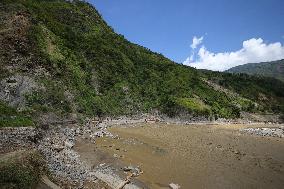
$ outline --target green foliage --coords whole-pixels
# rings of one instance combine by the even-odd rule
[[[26,95],[27,105],[30,108],[35,111],[39,111],[44,112],[52,111],[62,115],[72,112],[70,103],[68,102],[66,97],[64,93],[65,92],[64,87],[62,87],[61,83],[55,81],[47,80],[43,80],[41,81],[48,90],[40,90]]]
[[[10,117],[0,117],[0,128],[3,127],[23,127],[34,126],[34,124],[32,118],[28,117],[17,116],[14,116]]]
[[[28,106],[36,112],[54,111],[61,114],[74,112],[92,116],[135,114],[141,112],[148,112],[157,109],[171,116],[184,112],[194,115],[200,115],[230,118],[239,116],[241,111],[258,112],[282,112],[284,103],[284,84],[278,80],[250,76],[243,74],[236,75],[206,71],[199,71],[195,69],[174,63],[160,54],[152,52],[148,49],[129,42],[121,35],[116,34],[104,21],[94,7],[85,2],[75,0],[71,3],[63,0],[5,0],[5,4],[15,4],[20,5],[17,11],[27,11],[32,21],[29,30],[28,38],[32,46],[32,52],[37,58],[37,63],[45,68],[52,76],[37,79],[44,85],[44,90],[36,92],[27,96]],[[210,81],[238,95],[233,95],[221,90],[215,89],[203,80]],[[67,90],[75,97],[71,100],[66,97]]]
[[[178,98],[177,100],[176,98],[176,103],[180,106],[186,109],[188,112],[193,113],[199,114],[202,115],[210,115],[211,112],[209,107],[203,103],[200,99],[192,98]]]
[[[0,101],[0,110],[1,114],[0,114],[1,116],[5,115],[8,116],[12,116],[17,113],[16,109],[8,106],[3,102]]]
[[[1,66],[0,65],[0,80],[5,78],[9,76],[9,72]],[[1,61],[0,64],[1,65]]]
[[[0,160],[1,165],[0,166],[0,182],[1,188],[10,189],[17,189],[19,188],[24,189],[28,189],[35,188],[38,183],[40,181],[41,173],[42,175],[45,171],[45,166],[44,162],[40,154],[33,152],[29,152],[31,153],[16,155],[16,157],[9,157],[9,159],[4,160]]]
[[[4,103],[0,101],[0,128],[3,127],[19,127],[34,126],[34,124],[31,117],[24,112],[16,112],[18,111],[14,108],[8,106]]]
[[[235,107],[241,111],[249,112],[253,112],[257,111],[257,104],[252,101],[248,99],[239,97],[240,98],[236,98],[232,103]]]

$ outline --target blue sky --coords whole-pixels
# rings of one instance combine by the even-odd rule
[[[234,54],[227,56],[225,52],[235,53],[239,51],[251,51],[243,47],[243,42],[247,40],[249,44],[253,43],[259,46],[264,45],[268,46],[274,44],[273,48],[265,49],[262,51],[275,51],[278,47],[278,51],[273,54],[275,58],[284,58],[284,48],[282,44],[284,43],[284,0],[87,0],[97,8],[109,25],[113,27],[116,32],[125,36],[128,40],[146,47],[156,52],[160,52],[167,57],[179,63],[184,63],[192,66],[193,63],[210,68],[209,64],[212,64],[225,56],[225,61],[231,61],[230,57],[235,57]],[[274,59],[271,57],[259,57],[259,51],[256,58],[251,58],[251,52],[244,55],[236,54],[243,59],[239,64],[247,63],[245,61],[264,61]],[[199,38],[203,36],[198,48],[194,49],[191,48],[192,41],[194,36]],[[231,66],[235,65],[238,59],[234,60]],[[230,67],[227,64],[223,69]],[[248,41],[254,38],[256,41]],[[204,57],[207,52],[208,57]],[[218,67],[217,63],[214,65]]]

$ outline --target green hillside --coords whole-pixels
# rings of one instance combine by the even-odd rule
[[[284,83],[271,78],[262,78],[245,75],[236,75],[224,73],[201,71],[175,63],[161,55],[141,46],[131,43],[121,35],[115,33],[113,29],[105,22],[95,8],[87,3],[79,1],[68,2],[63,0],[1,0],[0,5],[0,78],[1,82],[0,97],[2,103],[17,109],[19,115],[34,119],[51,112],[64,117],[74,114],[82,116],[109,116],[137,114],[156,110],[169,116],[184,115],[231,118],[238,117],[241,111],[254,112],[270,112],[279,113],[284,111]],[[1,118],[9,116],[1,109]]]
[[[252,75],[260,75],[266,77],[271,77],[284,81],[284,60],[281,60],[277,61],[260,63],[252,63],[239,66],[232,68],[226,71],[226,72],[231,73],[244,73]]]

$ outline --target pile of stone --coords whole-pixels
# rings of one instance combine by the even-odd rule
[[[95,175],[95,171],[93,170],[80,160],[79,154],[73,150],[73,145],[74,147],[77,137],[89,140],[94,143],[98,137],[114,137],[111,133],[107,131],[107,126],[105,123],[101,123],[95,122],[91,120],[87,120],[84,126],[72,125],[65,127],[60,126],[54,127],[45,132],[45,137],[42,138],[37,146],[38,150],[44,155],[48,166],[50,171],[57,179],[63,183],[68,183],[73,185],[77,187],[81,187],[86,182],[94,182],[98,179]]]
[[[100,130],[102,131],[98,131],[91,135],[89,135],[93,138],[96,137],[105,137],[103,136],[110,137],[114,137],[109,131],[105,130]]]
[[[40,142],[37,147],[40,152],[44,155],[47,162],[48,167],[50,171],[57,179],[63,183],[68,183],[73,185],[77,187],[82,187],[85,181],[96,181],[97,178],[94,176],[88,166],[87,166],[81,161],[77,152],[72,149],[75,144],[75,139],[76,135],[82,135],[84,129],[76,128],[78,129],[70,128],[63,128],[59,127],[48,131],[46,135]]]
[[[90,141],[95,143],[96,138],[103,137],[108,137],[115,138],[115,136],[107,130],[108,125],[105,123],[100,123],[92,124],[88,123],[84,125],[86,126],[80,128],[79,132],[76,132],[77,135],[75,136],[81,135],[83,139],[89,139]]]
[[[0,130],[0,151],[7,147],[14,149],[21,147],[25,148],[29,147],[34,148],[41,152],[45,159],[50,172],[61,185],[70,186],[69,188],[83,188],[84,183],[97,182],[97,177],[111,186],[119,185],[125,181],[114,174],[110,168],[106,168],[98,167],[94,169],[90,167],[80,160],[79,154],[73,150],[76,140],[76,139],[81,138],[95,142],[98,137],[108,137],[117,138],[106,129],[109,125],[109,121],[102,121],[98,122],[91,120],[87,120],[84,126],[72,125],[65,127],[61,125],[53,126],[43,129],[29,127],[25,128],[6,128]],[[127,172],[131,172],[134,177],[142,173],[139,167],[129,167],[124,169]],[[137,188],[137,187],[129,183],[124,188]]]
[[[284,126],[280,126],[279,128],[252,128],[242,129],[241,132],[243,133],[247,133],[253,135],[265,136],[270,137],[275,137],[284,138]]]
[[[131,166],[127,166],[123,168],[123,171],[127,173],[131,173],[134,177],[138,177],[139,175],[143,173],[143,172],[140,168],[139,166],[135,166],[129,165]]]
[[[36,139],[38,135],[38,131],[33,128],[29,127],[21,127],[17,128],[4,128],[0,129],[0,152],[4,152],[18,150],[22,148],[27,148],[32,147],[34,146],[34,142]]]
[[[76,137],[84,137],[95,142],[95,138],[101,136],[111,136],[111,134],[106,132],[100,131],[96,129],[89,126],[83,127],[76,125],[65,127],[58,125],[53,127],[46,130],[31,127],[15,128],[4,128],[0,130],[0,152],[6,152],[11,151],[18,150],[22,148],[35,148],[40,151],[45,158],[46,159],[49,170],[55,178],[63,184],[67,183],[72,185],[76,188],[80,188],[85,181],[91,182],[95,182],[97,178],[94,175],[90,168],[81,161],[78,153],[73,150],[73,147],[75,144]]]

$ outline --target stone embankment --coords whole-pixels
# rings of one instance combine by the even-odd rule
[[[263,136],[270,137],[275,137],[284,138],[284,126],[280,126],[277,128],[250,128],[242,129],[241,132],[243,133],[247,133],[253,135]]]
[[[9,152],[21,149],[34,148],[35,146],[34,139],[36,139],[37,138],[39,134],[38,134],[37,130],[31,127],[21,127],[19,128],[4,128],[0,129],[0,153]]]
[[[111,188],[119,188],[138,189],[139,187],[130,182],[132,177],[122,178],[114,173],[114,168],[107,166],[90,167],[85,162],[81,161],[79,154],[72,149],[77,139],[81,138],[95,143],[97,137],[116,137],[107,131],[107,123],[110,121],[105,121],[101,122],[88,120],[84,126],[79,126],[75,124],[64,127],[60,125],[49,128],[44,130],[36,128],[4,128],[0,129],[1,138],[0,139],[0,152],[4,153],[21,149],[34,148],[41,152],[45,158],[49,170],[52,174],[57,183],[65,188],[83,188],[86,183],[95,185],[99,180],[104,182]]]

